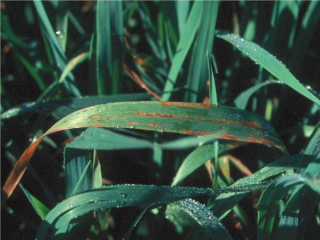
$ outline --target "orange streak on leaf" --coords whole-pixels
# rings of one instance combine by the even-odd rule
[[[257,123],[252,121],[248,123],[244,122],[234,121],[217,118],[210,118],[192,117],[187,117],[170,114],[154,113],[143,113],[139,112],[134,115],[138,116],[155,117],[169,118],[184,119],[202,121],[213,122],[229,124],[236,125],[251,127],[256,128],[260,128],[260,125]]]
[[[245,165],[243,164],[241,160],[233,156],[234,155],[229,155],[229,159],[233,162],[242,173],[247,176],[252,175],[252,173],[249,168]]]
[[[205,164],[206,168],[208,172],[211,183],[213,180],[213,176],[211,168],[211,160],[208,160]]]
[[[134,114],[137,116],[153,117],[158,117],[162,118],[160,117],[167,118],[185,118],[185,119],[188,117],[180,117],[172,114],[168,114],[154,113],[141,113],[139,112]]]
[[[190,135],[200,135],[198,136],[203,135],[214,134],[211,132],[196,132],[188,130],[183,130],[184,133]]]
[[[227,134],[220,136],[225,139],[227,139],[239,141],[239,139],[237,137]]]
[[[36,149],[44,137],[52,133],[68,129],[90,127],[90,126],[97,127],[113,127],[108,125],[93,124],[89,121],[81,122],[78,121],[84,121],[83,119],[77,120],[70,120],[68,125],[66,126],[64,125],[68,118],[63,119],[57,123],[38,139],[34,143],[30,145],[22,155],[14,167],[9,176],[3,187],[2,194],[3,197],[2,204],[11,196],[14,190],[18,184],[24,173],[30,160]],[[141,116],[148,117],[152,116],[157,117],[157,116],[178,118],[179,119],[188,119],[208,121],[216,121],[216,119],[204,119],[200,117],[195,117],[191,118],[183,116],[179,116],[170,114],[152,113],[135,113]],[[243,137],[239,136],[239,141],[243,141],[260,143],[270,145],[283,149],[282,145],[277,145],[277,141],[273,142],[265,139],[254,137]],[[206,108],[211,107],[211,105],[201,104],[179,103],[171,103],[165,102],[164,105],[167,106],[173,106],[202,108]],[[179,130],[180,133],[191,135],[201,135],[214,134],[214,132],[201,132],[193,131],[189,129],[185,129],[183,130]],[[140,124],[139,129],[144,130],[151,130],[150,127],[158,127],[157,123],[150,123],[146,126]],[[237,140],[231,135],[224,134],[226,135],[219,135],[220,138]],[[85,112],[89,109],[80,110],[70,115],[75,115],[79,112]],[[128,125],[139,125],[139,122],[129,122]],[[121,116],[121,112],[115,116],[117,117]],[[124,125],[123,125],[120,127],[129,127]],[[228,123],[232,123],[232,121],[228,121]],[[91,115],[94,116],[99,116],[97,115]]]
[[[134,126],[138,124],[138,123],[133,121],[129,121],[128,124],[129,125]]]
[[[95,127],[102,127],[102,128],[106,126],[99,124],[93,124],[90,126]]]
[[[101,118],[101,115],[94,115],[89,117],[90,119]]]
[[[144,89],[152,95],[158,100],[161,101],[161,98],[147,86],[133,70],[129,69],[127,65],[123,64],[125,65],[123,67],[126,72],[130,78],[136,82],[140,87]]]
[[[27,148],[14,167],[9,176],[3,187],[2,192],[2,205],[6,202],[7,198],[9,198],[18,184],[22,177],[26,169],[28,164],[36,149],[42,140],[45,136],[46,135],[43,135],[38,139],[31,145]]]
[[[192,103],[175,102],[169,102],[161,101],[162,105],[167,106],[173,106],[188,107],[201,108],[210,109],[212,105],[208,104]]]
[[[135,60],[136,59],[139,65],[148,65],[148,63],[146,61],[133,51],[133,50],[126,38],[124,38],[124,42],[126,46],[133,56]]]

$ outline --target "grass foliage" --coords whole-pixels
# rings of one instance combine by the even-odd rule
[[[2,238],[7,239],[258,239],[316,239],[320,234],[320,161],[319,80],[320,60],[319,42],[320,20],[319,1],[230,1],[39,1],[11,2],[1,2],[1,64],[2,198]]]

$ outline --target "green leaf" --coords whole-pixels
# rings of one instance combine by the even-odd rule
[[[257,91],[262,87],[272,84],[281,84],[281,82],[276,80],[271,80],[265,82],[259,83],[242,92],[234,101],[236,107],[240,109],[245,109],[246,107],[250,97]]]
[[[259,116],[252,113],[237,109],[220,105],[180,103],[178,102],[125,102],[121,103],[115,103],[95,106],[72,113],[55,124],[47,133],[69,128],[98,127],[129,128],[130,129],[139,129],[163,132],[163,131],[193,135],[204,135],[215,134],[218,138],[223,139],[259,143],[274,146],[280,149],[284,149],[283,145],[278,138],[275,131],[270,124]]]
[[[96,105],[110,102],[129,101],[145,100],[150,98],[150,95],[145,93],[133,93],[131,94],[126,94],[103,96],[90,96],[79,98],[69,98],[53,101],[49,101],[26,103],[22,104],[16,107],[10,109],[3,113],[2,114],[2,119],[7,119],[27,113],[49,114],[58,119],[60,119],[73,112],[80,109]]]
[[[207,145],[202,145],[197,148],[189,155],[187,157],[182,164],[179,169],[174,178],[172,185],[176,185],[185,178],[201,166],[207,161],[215,157],[215,153],[213,144],[209,144]]]
[[[61,72],[65,69],[66,65],[66,58],[63,51],[50,22],[43,5],[42,1],[38,1],[34,0],[34,3],[37,13],[39,17],[41,30],[45,38],[48,42],[48,46],[49,46],[53,55],[55,62],[55,63],[61,71]],[[75,85],[75,81],[74,76],[70,72],[67,79],[68,80],[64,82],[64,86],[66,87],[67,91],[71,93],[75,96],[79,96],[81,95],[78,89]]]
[[[22,184],[19,184],[19,185],[23,192],[26,196],[39,216],[40,216],[43,221],[48,213],[49,213],[50,209],[49,209],[41,202],[36,198],[28,191],[24,188]]]
[[[293,192],[291,196],[286,204],[283,212],[280,219],[276,237],[281,240],[284,236],[294,239],[304,239],[309,225],[310,220],[313,214],[314,209],[317,203],[319,198],[316,193],[306,186],[302,185],[296,188]],[[306,154],[303,159],[302,164],[308,164],[306,168],[302,166],[300,167],[299,172],[300,174],[318,179],[320,178],[320,159],[314,159],[310,158],[310,155],[315,157],[319,156],[320,150],[319,140],[320,138],[320,129],[319,127],[311,139],[304,153]]]
[[[92,189],[93,185],[92,169],[92,165],[90,163],[92,159],[92,152],[87,150],[69,148],[65,147],[64,151],[65,173],[65,192],[66,197],[69,197],[76,193],[81,192]],[[91,171],[88,171],[91,165]]]
[[[15,34],[10,25],[8,17],[2,9],[1,10],[1,31],[3,31],[6,35],[9,40],[13,43],[19,47],[26,49],[29,48],[29,45],[26,43],[19,37]]]
[[[44,91],[46,88],[46,86],[44,82],[34,66],[22,55],[17,52],[15,52],[15,53],[17,57],[25,67],[29,73],[33,78],[38,86],[40,90]]]
[[[63,1],[59,1],[56,8],[57,12],[56,17],[56,33],[58,37],[58,41],[60,45],[63,52],[66,52],[66,46],[68,34],[68,21],[69,15],[68,6],[68,2]]]
[[[71,194],[71,196],[72,196],[81,191],[80,188],[82,188],[81,184],[82,185],[83,185],[84,179],[89,175],[87,175],[89,168],[91,164],[91,161],[88,161],[88,162],[80,177]]]
[[[126,184],[124,185],[114,185],[96,189],[73,196],[65,200],[59,204],[47,215],[38,232],[37,238],[45,238],[50,227],[53,228],[57,231],[56,234],[66,233],[69,225],[72,219],[76,218],[96,209],[131,207],[132,206],[142,206],[146,207],[156,203],[157,205],[166,204],[187,198],[199,196],[209,196],[228,191],[242,192],[248,190],[256,190],[266,186],[266,184],[262,184],[225,190],[219,189],[215,190],[203,188],[181,187],[160,186],[144,185],[132,185]]]
[[[190,2],[188,1],[175,1],[176,7],[175,7],[177,19],[177,23],[179,31],[179,35],[181,35],[184,27],[186,23],[190,8]]]
[[[211,238],[212,239],[232,239],[228,232],[219,220],[219,219],[214,216],[212,212],[207,209],[204,205],[192,199],[187,199],[171,204],[174,208],[177,208],[185,212],[189,215],[195,220],[203,227],[205,231]]]
[[[76,128],[97,127],[125,128],[177,133],[192,135],[206,135],[213,134],[216,138],[239,141],[256,143],[273,146],[285,151],[285,147],[281,142],[272,126],[259,116],[252,113],[237,109],[220,105],[182,103],[176,102],[125,102],[123,103],[113,103],[95,106],[80,110],[69,115],[59,121],[27,149],[16,164],[3,188],[4,193],[9,197],[23,175],[28,163],[37,147],[46,135],[63,130]]]
[[[67,78],[70,73],[71,75],[72,70],[76,69],[75,68],[89,57],[89,53],[85,53],[87,52],[80,54],[69,61],[63,70],[60,77],[58,81],[56,81],[49,86],[41,95],[37,101],[37,102],[41,102],[41,101],[49,96],[51,96],[56,93],[60,84],[64,82]]]
[[[314,191],[320,194],[320,185],[319,181],[314,181],[310,178],[300,176],[302,175],[291,174],[287,174],[278,178],[272,183],[268,186],[266,190],[262,194],[258,203],[258,239],[264,240],[271,239],[271,236],[274,222],[276,218],[276,214],[278,210],[277,206],[282,198],[293,188],[299,185],[304,184],[310,187]]]
[[[294,69],[298,73],[301,68],[303,66],[302,62],[305,58],[303,57],[307,54],[308,50],[307,50],[312,40],[312,38],[316,33],[320,18],[320,11],[319,13],[320,1],[310,1],[308,8],[304,16],[300,27],[295,40],[294,45],[292,49],[292,53],[290,57],[290,61],[288,65],[291,69]]]
[[[218,15],[218,11],[220,3],[220,1],[204,1],[203,12],[201,21],[199,29],[193,49],[191,60],[189,67],[187,82],[187,88],[193,91],[198,92],[202,89],[206,82],[208,78],[208,72],[210,77],[210,72],[206,66],[205,62],[209,60],[205,57],[208,55],[211,56],[213,46],[214,38],[215,27]],[[186,102],[197,102],[197,96],[194,92],[188,91],[186,94]],[[215,101],[211,103],[216,104]]]
[[[179,73],[181,69],[183,63],[194,39],[197,30],[199,26],[203,9],[203,1],[195,1],[192,8],[182,33],[175,53],[165,86],[163,91],[168,93],[163,93],[162,99],[167,102],[171,96],[171,92],[173,89]]]
[[[265,50],[258,45],[252,42],[246,40],[242,38],[237,35],[230,33],[222,32],[218,32],[216,36],[230,43],[236,47],[254,61],[264,68],[278,79],[286,84],[315,103],[320,105],[320,99],[305,88],[291,73],[282,62],[281,62]]]
[[[235,187],[240,185],[253,184],[258,183],[266,179],[274,176],[286,171],[286,170],[290,170],[298,168],[300,164],[303,157],[302,155],[296,155],[279,159],[269,164],[260,170],[253,174],[247,177],[240,179],[229,187]],[[224,218],[240,200],[244,198],[248,193],[238,194],[236,195],[232,193],[228,193],[226,194],[222,194],[218,196],[210,207],[216,216],[220,216],[220,219]]]

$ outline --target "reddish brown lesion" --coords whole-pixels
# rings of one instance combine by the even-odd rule
[[[162,101],[161,104],[165,106],[173,106],[186,107],[201,108],[210,109],[212,105],[204,103],[193,103],[177,102],[168,102]]]
[[[195,136],[206,135],[213,134],[213,132],[197,132],[189,130],[183,130],[184,133],[190,135],[197,135]]]
[[[135,116],[152,117],[167,118],[171,118],[187,120],[193,120],[211,122],[222,123],[226,124],[230,124],[234,125],[250,127],[257,128],[261,128],[260,124],[257,122],[252,121],[248,122],[244,122],[228,120],[224,119],[214,118],[208,118],[194,117],[190,117],[180,116],[172,114],[154,113],[145,113],[139,112],[134,114]]]
[[[99,124],[93,124],[90,126],[95,127],[106,127],[106,126]]]
[[[240,139],[232,135],[226,134],[224,135],[222,135],[221,138],[226,139],[232,140],[239,141]]]
[[[128,124],[128,125],[133,126],[137,125],[138,123],[133,121],[129,121]]]
[[[101,115],[93,115],[88,118],[92,119],[101,118]]]
[[[158,127],[158,124],[152,123],[147,125],[150,127]]]
[[[180,116],[177,116],[172,114],[168,114],[156,113],[143,113],[139,112],[134,114],[137,116],[153,117],[168,118],[181,118],[179,119],[183,118]],[[182,117],[184,118],[189,119],[188,117]]]
[[[256,128],[261,128],[261,125],[257,122],[252,121],[248,122],[244,122],[236,121],[229,120],[216,118],[217,119],[214,119],[210,120],[216,122],[220,123],[231,124],[235,125],[251,127]]]

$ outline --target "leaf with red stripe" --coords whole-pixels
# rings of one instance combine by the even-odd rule
[[[285,151],[285,147],[279,139],[274,129],[268,122],[258,115],[242,110],[226,106],[218,105],[187,103],[170,102],[120,102],[94,106],[77,111],[67,116],[59,121],[35,142],[27,148],[10,174],[3,188],[3,202],[10,196],[22,177],[33,154],[43,138],[47,135],[59,131],[68,129],[92,127],[124,128],[176,133],[201,136],[212,134],[214,138],[256,143],[268,145],[278,148]]]

